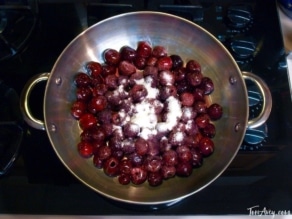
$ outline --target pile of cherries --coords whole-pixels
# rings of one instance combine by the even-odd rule
[[[84,67],[84,71],[76,74],[74,80],[76,87],[76,99],[72,105],[71,112],[74,118],[78,120],[81,129],[80,140],[77,146],[78,153],[85,158],[93,158],[93,165],[103,170],[106,175],[118,178],[119,183],[125,185],[131,183],[138,185],[148,181],[150,186],[159,186],[163,181],[176,176],[186,177],[192,174],[193,169],[202,166],[204,158],[210,156],[214,150],[214,143],[211,139],[217,134],[213,121],[220,119],[223,113],[222,108],[218,103],[208,103],[206,97],[214,91],[214,85],[211,79],[202,74],[200,63],[195,60],[190,60],[185,63],[179,55],[168,55],[166,48],[160,45],[154,46],[145,41],[140,41],[135,49],[126,45],[118,51],[114,49],[108,49],[103,52],[104,62],[88,61]],[[164,123],[167,119],[175,119],[175,125],[169,129],[156,128],[147,138],[141,136],[141,124],[133,123],[131,119],[136,110],[135,106],[143,101],[154,107],[157,125]],[[178,101],[181,113],[178,118],[167,118],[171,98]],[[156,98],[149,98],[149,92],[143,83],[136,83],[142,79],[158,92]]]

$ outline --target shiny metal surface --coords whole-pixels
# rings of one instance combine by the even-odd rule
[[[44,121],[42,121],[34,117],[34,116],[31,112],[29,105],[29,98],[31,93],[36,85],[42,81],[44,81],[48,80],[50,73],[43,73],[34,76],[28,81],[23,89],[24,92],[21,93],[20,100],[20,107],[22,115],[26,123],[30,125],[32,127],[36,129],[45,130],[45,128]]]
[[[157,12],[134,12],[113,17],[98,23],[77,36],[64,50],[54,65],[47,82],[44,101],[44,125],[56,154],[71,173],[87,186],[102,195],[114,200],[132,204],[155,205],[176,202],[201,190],[214,181],[228,166],[236,155],[248,125],[248,101],[245,83],[237,64],[229,53],[218,40],[200,27],[191,22],[175,16]],[[224,114],[220,120],[215,122],[217,133],[214,139],[215,145],[215,150],[212,156],[206,158],[202,167],[195,169],[190,177],[186,178],[177,177],[163,182],[162,186],[152,187],[146,183],[140,186],[130,185],[125,186],[118,183],[117,179],[106,176],[102,171],[95,168],[92,163],[92,159],[85,159],[79,156],[76,147],[79,140],[80,129],[76,120],[71,117],[70,110],[71,104],[75,97],[74,75],[79,71],[86,62],[93,60],[102,62],[102,52],[108,48],[118,49],[126,44],[135,48],[138,41],[148,41],[153,45],[164,45],[170,54],[179,54],[184,60],[195,59],[201,63],[203,74],[211,78],[214,82],[215,90],[210,97],[209,101],[213,103],[217,102],[223,106]]]
[[[266,83],[259,77],[249,72],[242,72],[242,76],[247,80],[251,80],[259,89],[263,98],[263,105],[262,109],[260,113],[257,117],[252,119],[248,121],[248,128],[250,128],[250,129],[258,127],[264,124],[268,118],[270,114],[272,107],[272,97],[268,87]]]

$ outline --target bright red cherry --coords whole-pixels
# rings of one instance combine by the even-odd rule
[[[82,141],[79,144],[78,142],[77,148],[78,146],[78,151],[81,156],[85,158],[90,158],[93,154],[93,145],[91,143]]]
[[[82,115],[79,120],[79,124],[82,130],[85,130],[94,126],[97,124],[97,119],[93,114],[89,113],[86,113]]]
[[[105,109],[107,105],[107,101],[105,97],[103,96],[95,96],[97,97],[93,97],[90,101],[88,105],[88,109],[92,114],[96,114],[96,113],[101,111]]]

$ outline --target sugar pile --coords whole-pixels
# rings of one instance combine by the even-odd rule
[[[165,115],[166,120],[164,122],[160,121],[158,116],[155,112],[155,107],[150,100],[158,99],[159,93],[159,89],[155,88],[151,86],[152,81],[144,78],[134,81],[138,84],[143,85],[146,89],[148,94],[142,101],[133,105],[133,115],[125,120],[130,122],[136,124],[140,127],[140,131],[139,136],[145,139],[147,139],[151,136],[155,135],[159,132],[165,132],[170,131],[176,126],[182,115],[182,111],[180,102],[177,98],[172,96],[168,97],[164,104],[166,108],[166,117]]]

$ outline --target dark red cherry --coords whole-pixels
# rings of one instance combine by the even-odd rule
[[[130,92],[130,96],[131,96],[134,102],[140,102],[147,96],[148,92],[144,85],[139,84],[135,84],[137,85],[134,85]]]
[[[129,184],[131,181],[131,179],[130,174],[125,174],[123,173],[118,176],[118,180],[120,184],[125,185]]]
[[[185,163],[187,162],[191,162],[192,158],[192,154],[189,147],[185,146],[178,146],[176,150],[178,156],[178,160],[181,162]]]
[[[203,157],[199,149],[200,148],[195,147],[197,148],[192,148],[191,150],[192,156],[192,160],[191,160],[193,167],[198,167],[202,166],[203,162]]]
[[[200,141],[199,142],[199,147],[200,151],[205,157],[209,156],[213,153],[214,149],[214,142],[208,137],[202,137]]]
[[[131,161],[127,159],[123,159],[125,160],[121,160],[119,164],[119,166],[120,172],[128,175],[131,173],[131,169],[133,168]]]
[[[223,109],[222,106],[216,103],[211,104],[207,109],[207,112],[210,117],[211,120],[217,120],[221,118],[223,113]]]
[[[167,56],[167,51],[165,47],[161,46],[157,45],[159,46],[154,46],[152,52],[152,56],[157,57],[157,58]]]
[[[104,51],[104,58],[105,62],[109,65],[114,65],[114,66],[118,64],[120,61],[120,54],[117,50],[113,49],[108,49]]]
[[[204,92],[205,95],[207,95],[211,94],[214,90],[214,85],[212,80],[208,77],[203,77],[201,82],[200,87]]]
[[[87,87],[91,85],[91,80],[90,76],[85,73],[79,72],[81,73],[77,73],[77,75],[76,75],[74,80],[77,87]]]
[[[104,160],[102,160],[96,155],[94,155],[93,158],[93,163],[95,167],[101,169],[103,166]]]
[[[102,65],[98,62],[91,61],[87,63],[86,66],[85,66],[89,75],[94,78],[99,78],[101,74],[103,69],[102,70]]]
[[[208,124],[207,124],[205,128],[201,129],[202,134],[207,137],[212,138],[214,137],[216,133],[216,129],[214,124],[210,123]]]
[[[123,61],[119,63],[118,69],[120,74],[123,75],[129,76],[130,75],[136,72],[136,68],[135,65],[127,61]]]
[[[105,145],[103,145],[101,146],[97,149],[96,155],[99,157],[100,160],[105,160],[109,158],[112,154],[112,152],[111,148]]]
[[[111,75],[106,76],[104,80],[104,82],[107,88],[111,90],[113,90],[117,88],[118,86],[118,78],[115,74],[111,74]]]
[[[144,165],[146,170],[149,172],[159,172],[161,168],[163,163],[162,164],[162,160],[160,156],[148,156],[145,161]]]
[[[195,98],[194,100],[194,95],[190,92],[184,92],[180,94],[180,100],[182,105],[185,106],[191,106],[193,105]]]
[[[99,95],[103,96],[106,92],[108,89],[107,85],[103,84],[99,84],[95,85],[92,89],[92,96],[96,97],[97,96],[101,96]]]
[[[204,91],[203,90],[199,88],[195,88],[194,92],[193,93],[195,101],[204,101],[204,96],[205,98]]]
[[[198,127],[202,129],[206,127],[208,125],[210,121],[210,116],[209,118],[208,114],[204,113],[199,115],[195,118],[195,122]]]
[[[162,184],[163,180],[163,177],[161,173],[159,172],[150,172],[148,175],[148,181],[149,185],[155,187],[153,186],[158,186]]]
[[[164,179],[168,179],[174,177],[176,173],[176,168],[173,166],[163,166],[161,170],[161,173]]]
[[[162,157],[163,159],[164,164],[167,166],[174,166],[178,163],[178,159],[176,151],[175,151],[171,149],[163,153]]]
[[[201,72],[201,66],[199,62],[195,60],[189,60],[186,65],[186,69],[191,72]]]
[[[182,58],[178,55],[171,55],[170,57],[172,60],[172,65],[173,63],[172,68],[174,69],[178,69],[184,66],[182,65],[184,64]]]
[[[121,60],[125,60],[131,62],[133,62],[137,55],[136,50],[128,46],[123,46],[120,50],[120,56]]]
[[[96,114],[96,113],[101,111],[105,109],[107,105],[107,99],[103,96],[95,96],[97,97],[93,97],[90,101],[88,105],[88,109],[92,114]]]
[[[71,107],[71,114],[72,114],[74,118],[79,119],[80,119],[81,116],[86,112],[87,108],[87,106],[85,102],[78,100],[74,102]]]
[[[134,64],[137,68],[141,70],[145,68],[147,62],[147,58],[139,56],[137,56],[134,61]]]
[[[193,71],[195,72],[191,72],[187,73],[187,77],[188,81],[189,84],[195,87],[196,86],[200,85],[202,80],[203,76],[201,72]]]
[[[187,72],[185,68],[183,67],[179,67],[175,69],[174,68],[173,72],[175,76],[177,82],[184,81],[186,77]]]
[[[111,156],[113,157],[110,157],[106,160],[105,161],[103,165],[103,169],[106,175],[111,176],[117,176],[119,173],[119,160],[115,157]]]
[[[193,108],[196,113],[201,113],[199,114],[203,113],[206,113],[207,109],[207,105],[205,101],[203,100],[198,100],[200,101],[195,101],[193,107]]]
[[[144,41],[140,41],[138,44],[136,51],[137,52],[137,56],[144,57],[146,58],[151,56],[152,51],[152,47],[151,46],[148,42]]]
[[[172,67],[172,60],[169,56],[166,56],[158,58],[156,65],[159,71],[166,70],[170,70]]]
[[[149,147],[148,142],[144,139],[139,137],[135,142],[135,149],[137,153],[138,154],[143,156],[144,155],[148,153],[148,149]]]
[[[144,168],[140,167],[135,167],[131,169],[131,172],[130,176],[132,183],[138,185],[144,183],[147,179],[147,172]]]
[[[82,130],[84,130],[92,127],[96,125],[97,123],[97,119],[93,114],[89,113],[86,113],[82,115],[79,120],[79,124]]]
[[[85,102],[89,100],[91,98],[92,94],[92,89],[89,87],[80,87],[76,89],[76,97],[78,100],[85,101]]]
[[[181,162],[177,164],[176,169],[176,173],[177,175],[182,177],[186,177],[191,175],[193,170],[192,164],[190,162],[186,162],[186,163]]]
[[[147,58],[147,62],[146,63],[147,66],[155,66],[157,62],[158,58],[153,56],[151,56]]]
[[[99,126],[95,126],[97,127],[93,127],[90,131],[92,132],[90,133],[92,138],[95,142],[98,142],[103,143],[105,139],[106,135],[104,130]]]
[[[103,65],[102,66],[102,73],[101,73],[103,77],[105,77],[112,74],[115,74],[117,69],[116,66],[114,66],[105,64]]]

